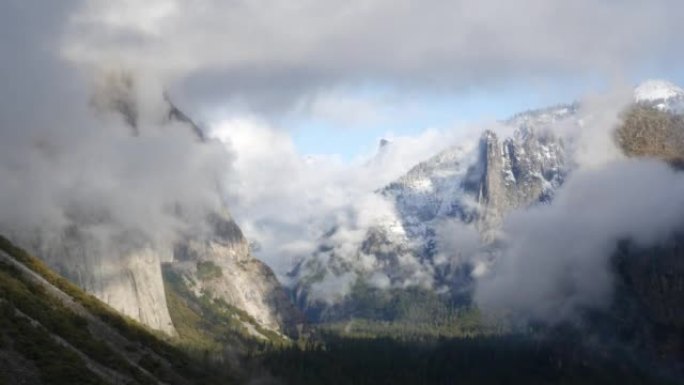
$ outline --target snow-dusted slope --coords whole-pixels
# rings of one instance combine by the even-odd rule
[[[662,80],[650,80],[640,84],[635,88],[634,93],[635,101],[639,103],[650,105],[662,110],[672,111],[679,113],[684,111],[684,89],[670,82]]]
[[[684,96],[684,89],[670,82],[662,80],[649,80],[638,85],[635,89],[635,101],[642,102],[665,100]]]
[[[453,280],[463,278],[461,265],[470,263],[456,256],[443,252],[440,243],[447,237],[458,239],[463,236],[454,232],[473,232],[479,235],[486,245],[496,241],[498,228],[507,214],[516,209],[524,208],[550,201],[573,167],[560,134],[556,131],[558,126],[570,127],[580,124],[579,104],[570,104],[523,112],[503,122],[498,129],[484,131],[479,139],[457,144],[412,167],[408,172],[379,191],[395,207],[396,217],[386,219],[369,230],[354,257],[339,255],[329,240],[322,240],[321,248],[314,257],[300,264],[297,271],[298,282],[308,282],[297,286],[299,291],[323,289],[330,290],[329,282],[347,283],[357,276],[365,277],[381,286],[405,287],[416,284],[440,289],[459,285]],[[670,83],[661,81],[647,81],[634,89],[634,102],[670,112],[684,111],[684,90]],[[316,293],[306,293],[302,297],[317,298]],[[448,272],[459,272],[460,277],[455,277]],[[449,223],[458,225],[448,228]],[[321,284],[310,284],[318,280]]]
[[[189,290],[199,298],[205,295],[211,298],[220,300],[245,312],[263,327],[283,334],[296,335],[297,325],[302,323],[300,315],[287,296],[272,270],[262,262],[251,255],[248,243],[241,230],[226,211],[225,212],[211,215],[208,221],[212,228],[211,234],[190,239],[176,247],[174,261],[166,265],[179,275]]]
[[[512,130],[512,135],[505,136],[489,130],[484,132],[479,141],[454,146],[417,165],[406,174],[382,190],[382,194],[393,201],[410,237],[422,237],[431,234],[430,223],[445,218],[455,218],[467,223],[475,222],[490,227],[495,223],[484,224],[483,220],[491,220],[502,215],[504,211],[550,197],[562,181],[565,172],[563,147],[561,141],[549,131],[550,126],[573,115],[577,107],[569,105],[518,114],[503,124]]]
[[[295,272],[296,292],[300,306],[306,306],[309,301],[323,298],[329,301],[332,297],[321,291],[344,293],[344,286],[360,277],[379,287],[398,287],[419,286],[445,290],[462,285],[467,278],[469,267],[457,266],[451,255],[440,254],[440,237],[444,234],[443,226],[449,222],[463,223],[464,231],[493,233],[505,214],[513,209],[549,199],[562,182],[566,172],[564,149],[561,140],[548,130],[551,125],[561,120],[570,119],[576,110],[575,106],[569,105],[522,113],[503,123],[497,132],[487,130],[478,138],[459,143],[414,166],[407,173],[377,192],[394,206],[396,216],[384,219],[368,230],[356,253],[343,252],[334,242],[335,230],[322,240],[319,249],[312,257],[300,263]]]

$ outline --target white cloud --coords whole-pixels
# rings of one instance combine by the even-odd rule
[[[571,319],[579,315],[578,310],[606,306],[611,299],[613,284],[610,258],[619,240],[630,239],[646,247],[666,240],[675,228],[684,224],[681,215],[684,210],[684,176],[663,163],[655,161],[631,160],[615,162],[572,175],[558,194],[553,204],[520,211],[510,216],[503,225],[508,243],[490,272],[479,279],[475,300],[486,310],[509,311],[526,319],[543,319],[554,322]]]
[[[235,158],[227,183],[229,206],[246,235],[261,246],[257,254],[282,275],[290,268],[295,260],[312,254],[324,233],[333,228],[338,228],[329,241],[335,244],[340,255],[355,256],[368,228],[387,218],[395,218],[393,207],[375,191],[401,175],[414,165],[450,144],[459,137],[460,129],[444,131],[428,130],[414,137],[393,137],[391,143],[381,148],[378,153],[370,154],[351,163],[345,163],[334,157],[305,158],[298,154],[286,130],[273,127],[255,118],[231,118],[213,126],[210,135],[221,140],[229,147]]]
[[[304,116],[310,116],[312,119],[332,122],[339,125],[351,127],[363,125],[378,124],[392,112],[392,107],[379,101],[368,98],[357,97],[334,93],[317,94],[313,99],[307,103],[303,103],[298,109]]]
[[[412,88],[449,88],[479,86],[514,79],[518,81],[568,74],[610,74],[642,67],[661,68],[681,59],[678,38],[684,31],[678,17],[684,10],[684,5],[676,0],[636,1],[585,0],[563,1],[528,0],[515,2],[502,2],[497,0],[421,1],[358,0],[343,2],[314,0],[278,1],[160,0],[141,2],[126,0],[86,0],[70,20],[64,40],[65,54],[76,62],[100,66],[115,62],[175,82],[176,89],[199,98],[244,101],[255,108],[279,108],[296,105],[305,96],[342,84],[384,83]]]

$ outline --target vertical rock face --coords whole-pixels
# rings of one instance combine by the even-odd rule
[[[175,333],[167,306],[161,272],[161,260],[170,257],[171,250],[156,249],[150,245],[137,245],[124,236],[119,241],[119,247],[114,248],[81,230],[72,229],[60,238],[35,242],[31,249],[57,271],[116,310],[152,328],[171,335]]]
[[[289,335],[296,335],[297,326],[303,322],[299,313],[292,303],[270,268],[250,254],[249,246],[240,229],[226,213],[211,215],[209,221],[211,227],[209,235],[190,239],[176,247],[173,261],[170,265],[184,280],[189,289],[198,297],[204,295],[217,299],[244,311],[261,325],[269,329]]]
[[[482,213],[479,220],[481,229],[485,232],[498,226],[507,212],[520,207],[525,207],[536,202],[550,200],[555,190],[562,183],[566,173],[565,154],[562,142],[551,133],[537,130],[528,126],[523,126],[515,131],[514,137],[504,139],[502,143],[494,132],[486,131],[481,140],[482,166],[484,172],[481,180],[478,201],[482,207]]]
[[[576,107],[571,105],[557,107],[521,114],[504,123],[515,128],[511,137],[500,138],[494,131],[484,131],[478,143],[463,143],[446,150],[411,169],[408,173],[382,190],[381,193],[395,204],[399,217],[408,237],[424,243],[434,231],[434,224],[445,219],[455,219],[467,224],[474,223],[483,231],[497,227],[506,213],[514,209],[549,200],[558,186],[562,183],[567,171],[564,146],[561,139],[548,130],[551,124],[569,118],[574,114]]]
[[[175,331],[167,305],[162,272],[162,263],[167,263],[182,276],[188,287],[197,296],[207,295],[212,298],[219,299],[247,313],[266,329],[294,336],[303,320],[270,268],[250,254],[248,243],[239,228],[227,213],[209,215],[207,222],[208,231],[190,236],[178,244],[158,247],[129,234],[124,234],[110,241],[96,237],[91,232],[73,227],[60,237],[53,239],[32,239],[27,245],[36,255],[40,255],[52,268],[118,311],[154,329],[173,336]]]
[[[44,260],[57,271],[116,310],[154,329],[173,335],[175,331],[166,300],[162,263],[170,263],[183,272],[186,280],[198,296],[204,294],[220,299],[252,316],[260,324],[275,331],[293,334],[299,321],[297,312],[270,269],[250,255],[248,245],[239,228],[227,214],[204,214],[219,210],[218,195],[215,184],[207,181],[215,176],[213,170],[206,171],[204,162],[225,160],[211,155],[211,150],[200,128],[167,98],[149,111],[142,111],[133,77],[124,72],[105,77],[91,100],[91,106],[105,117],[109,114],[122,118],[129,132],[125,143],[143,144],[140,148],[146,152],[159,149],[160,153],[198,150],[187,157],[179,156],[179,164],[166,158],[158,163],[152,162],[130,181],[126,180],[130,168],[138,173],[136,160],[122,162],[124,171],[105,165],[111,181],[124,183],[119,191],[88,203],[76,198],[58,208],[65,221],[49,228],[18,234],[11,228],[0,230]],[[155,220],[147,224],[138,212],[145,204],[150,206]],[[199,193],[166,194],[165,188],[174,187],[175,182],[180,190],[196,188]],[[142,203],[134,199],[140,192],[147,193],[148,184],[156,194]],[[167,176],[161,177],[143,172],[154,172],[162,162]],[[129,210],[131,215],[120,218],[115,210]],[[202,174],[199,185],[191,184],[195,173]],[[177,135],[173,130],[187,130],[192,136]],[[80,191],[78,184],[69,190]],[[131,201],[140,205],[128,208]],[[173,174],[178,168],[186,173]],[[118,200],[115,204],[108,204],[110,199]],[[206,146],[201,150],[191,146]],[[166,132],[171,140],[166,142]]]
[[[573,117],[577,106],[567,105],[519,114],[503,124],[513,133],[501,139],[494,131],[485,131],[478,140],[460,143],[439,153],[415,166],[404,175],[378,192],[396,208],[396,217],[390,218],[370,228],[354,256],[341,256],[323,239],[317,254],[299,264],[295,272],[296,289],[299,298],[315,298],[316,282],[334,281],[350,275],[396,287],[424,286],[452,292],[465,290],[470,278],[470,268],[458,256],[440,255],[439,244],[445,222],[462,224],[459,231],[472,232],[488,241],[494,241],[496,231],[506,214],[513,210],[548,201],[562,183],[567,171],[564,146],[561,139],[548,130],[553,123]],[[326,287],[326,283],[319,283],[318,287]]]

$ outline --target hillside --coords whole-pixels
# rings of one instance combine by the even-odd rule
[[[0,384],[111,384],[115,383],[140,384],[192,384],[231,383],[237,381],[239,374],[231,367],[212,365],[174,347],[171,343],[136,322],[121,315],[50,270],[40,261],[14,246],[6,238],[0,238],[0,309],[3,313],[0,340]]]

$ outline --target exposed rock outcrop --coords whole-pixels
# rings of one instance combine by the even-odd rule
[[[396,210],[396,217],[386,219],[369,229],[356,254],[350,256],[341,254],[324,238],[319,249],[311,259],[303,261],[292,274],[296,281],[295,292],[300,306],[318,306],[310,303],[320,296],[308,293],[330,285],[320,284],[318,288],[316,282],[339,280],[346,276],[349,282],[357,277],[375,284],[393,287],[423,287],[459,295],[468,286],[471,267],[457,256],[439,255],[440,229],[447,222],[458,222],[478,233],[489,243],[496,239],[496,230],[507,213],[513,210],[549,200],[563,181],[567,172],[563,141],[550,130],[551,125],[574,116],[576,105],[566,105],[520,114],[505,122],[503,131],[511,131],[512,135],[503,137],[492,131],[485,131],[477,141],[459,143],[416,165],[404,175],[377,192],[393,204]]]
[[[209,157],[211,153],[220,151],[207,141],[200,127],[178,108],[167,96],[144,104],[134,76],[126,72],[104,73],[95,85],[90,105],[105,123],[120,128],[122,122],[128,131],[121,135],[126,144],[146,153],[160,148],[160,152],[197,151],[198,157],[179,156],[177,164],[173,155],[136,176],[136,180],[124,186],[114,194],[88,202],[76,199],[60,208],[65,222],[45,230],[22,229],[20,235],[12,228],[3,229],[13,239],[43,258],[54,269],[113,308],[151,328],[171,335],[175,333],[165,294],[162,263],[168,263],[183,271],[189,285],[198,296],[205,294],[218,298],[250,315],[265,327],[274,331],[294,334],[298,315],[270,268],[252,257],[241,231],[228,214],[216,213],[221,208],[218,175],[201,168],[212,161],[224,160],[223,156]],[[163,191],[142,204],[152,206],[157,222],[142,224],[137,214],[121,219],[116,210],[145,211],[142,207],[128,207],[137,194],[145,194],[147,189],[134,190],[148,184],[163,190],[175,184],[183,191],[196,189],[197,194],[167,194]],[[129,169],[136,169],[138,162],[123,160],[125,172],[116,168],[110,176],[112,183],[126,183]],[[168,173],[165,181],[159,182],[154,173],[162,163]],[[195,170],[197,166],[202,181],[200,186],[193,185]],[[174,179],[175,169],[185,169],[186,175]],[[197,158],[203,159],[199,166],[191,162]],[[172,130],[184,130],[193,136],[189,136]],[[182,141],[183,147],[176,147],[174,140]],[[222,273],[212,277],[212,268]],[[168,149],[164,144],[168,138],[172,139]],[[79,191],[78,185],[69,188]],[[110,205],[109,198],[117,201]]]
[[[109,244],[108,240],[94,236],[91,231],[73,227],[58,237],[48,239],[17,235],[13,237],[37,255],[41,256],[48,265],[77,285],[123,314],[134,319],[151,328],[169,334],[174,334],[174,328],[167,308],[161,272],[161,261],[171,257],[171,249],[164,250],[130,235],[123,234],[117,239],[118,245]]]
[[[271,269],[266,265],[251,255],[248,243],[240,229],[227,213],[211,215],[209,221],[211,225],[210,234],[197,238],[189,239],[176,247],[173,261],[170,265],[183,279],[188,288],[197,296],[207,295],[244,311],[264,327],[291,336],[297,335],[297,326],[303,323],[301,315],[292,303]]]

